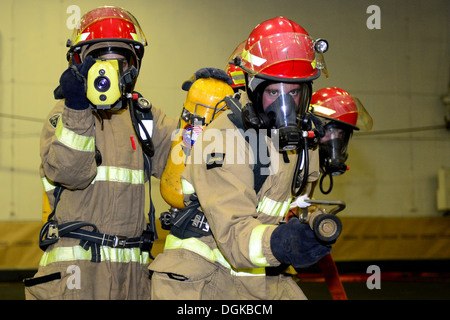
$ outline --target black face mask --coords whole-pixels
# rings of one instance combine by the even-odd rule
[[[340,124],[331,122],[331,123],[325,126],[325,136],[320,140],[319,147],[319,151],[321,166],[325,169],[324,172],[331,175],[335,176],[343,174],[347,170],[347,166],[345,163],[348,157],[347,151],[347,147],[352,131],[351,129],[347,128]]]
[[[260,84],[250,98],[255,103],[255,108],[266,125],[266,128],[271,130],[270,135],[274,138],[275,145],[278,141],[278,147],[279,151],[285,151],[299,149],[303,144],[302,132],[303,128],[303,121],[305,118],[305,112],[309,103],[311,95],[311,83],[297,83],[271,82],[267,82]],[[271,101],[271,104],[267,106],[267,101]]]
[[[306,185],[308,174],[309,159],[307,150],[309,149],[307,138],[302,134],[309,129],[310,122],[307,118],[306,111],[310,102],[312,91],[312,82],[279,82],[247,77],[246,80],[248,98],[251,101],[242,108],[242,117],[244,125],[247,129],[252,128],[257,130],[262,129],[269,129],[268,135],[272,137],[272,142],[279,152],[285,152],[291,150],[298,150],[296,169],[291,186],[291,193],[298,196],[303,190]]]
[[[268,116],[271,130],[272,130],[271,134],[272,138],[278,138],[279,148],[280,151],[285,151],[298,149],[301,137],[301,132],[298,123],[298,117],[299,107],[295,102],[291,95],[287,94],[283,94],[276,99],[272,104],[268,106],[264,112]]]
[[[347,149],[348,143],[353,131],[348,126],[342,125],[336,122],[331,122],[324,127],[325,131],[325,136],[319,141],[319,152],[320,164],[323,174],[321,181],[321,191],[325,194],[329,193],[332,188],[332,176],[337,176],[346,172],[348,168],[345,162],[348,158]],[[330,177],[330,186],[329,190],[324,192],[322,185],[323,180],[328,174]]]

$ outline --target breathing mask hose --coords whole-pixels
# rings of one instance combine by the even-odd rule
[[[333,187],[333,179],[331,174],[324,173],[321,178],[320,181],[320,189],[323,194],[329,194],[331,191]],[[323,183],[324,180],[326,176],[330,176],[329,177],[330,182],[328,190],[324,190]]]
[[[302,152],[304,153],[303,170],[303,174],[302,181],[299,188],[297,192],[295,191],[296,189],[301,172],[300,171],[300,167],[302,164],[302,156],[299,152],[297,159],[296,167],[291,186],[291,193],[294,197],[298,197],[302,192],[307,184],[307,180],[309,172],[309,162],[308,145],[307,138],[303,138],[304,140],[304,148]]]

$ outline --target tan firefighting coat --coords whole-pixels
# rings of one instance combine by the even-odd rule
[[[248,160],[252,153],[248,144],[227,116],[228,110],[212,122],[195,143],[190,161],[182,175],[183,190],[186,202],[193,191],[197,194],[213,235],[194,238],[180,239],[171,234],[166,238],[164,252],[158,255],[149,267],[152,272],[152,299],[306,299],[305,295],[291,277],[274,271],[272,267],[280,266],[280,262],[273,256],[270,246],[270,237],[279,222],[283,220],[288,211],[291,200],[291,183],[297,161],[297,153],[288,153],[289,163],[285,162],[282,154],[271,148],[271,172],[257,195],[254,191],[253,160]],[[309,185],[319,177],[318,151],[310,151]]]
[[[42,160],[40,174],[52,208],[53,208],[55,183],[59,183],[65,188],[57,205],[55,218],[59,224],[74,221],[84,221],[96,225],[101,233],[131,237],[139,237],[146,228],[145,199],[145,182],[149,180],[144,171],[143,153],[132,125],[128,108],[117,112],[85,110],[74,110],[66,107],[62,99],[50,113],[42,131],[40,152]],[[150,299],[150,282],[148,275],[149,254],[136,248],[116,248],[101,246],[101,263],[90,262],[91,254],[79,246],[80,240],[66,238],[62,238],[55,244],[50,246],[43,255],[35,279],[44,279],[44,283],[26,288],[26,299]],[[168,119],[161,110],[153,108],[153,130],[152,139],[155,146],[155,154],[152,158],[152,175],[159,178],[163,171],[171,143],[170,139],[172,131],[176,128],[176,120]],[[95,159],[95,147],[101,152],[101,163],[98,167]],[[61,279],[45,281],[45,276],[58,274]]]

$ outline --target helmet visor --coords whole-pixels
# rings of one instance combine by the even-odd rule
[[[73,34],[70,40],[72,47],[81,44],[90,40],[95,40],[100,41],[103,39],[122,39],[120,40],[139,42],[142,46],[147,46],[147,41],[143,32],[136,18],[129,12],[121,8],[112,6],[105,6],[93,10],[85,14],[81,19],[78,26],[74,30]]]
[[[369,113],[367,111],[364,106],[358,98],[354,97],[355,103],[356,103],[358,112],[357,127],[364,131],[371,131],[373,127],[373,120]]]
[[[235,49],[229,58],[228,57],[227,63],[224,69],[231,78],[233,82],[231,86],[231,87],[236,89],[241,88],[245,86],[245,76],[243,70],[234,64],[234,61],[236,57],[240,57],[244,48],[246,41],[242,41]]]
[[[118,55],[122,56],[127,66],[133,66],[137,69],[139,69],[136,53],[130,45],[119,42],[102,42],[93,45],[88,48],[84,51],[82,50],[83,62],[87,55],[89,55],[96,59],[108,59],[111,57],[104,57],[109,55]],[[114,59],[121,59],[116,56]]]
[[[313,40],[309,37],[303,34],[297,33],[282,33],[263,38],[254,44],[250,48],[244,49],[241,56],[245,70],[252,75],[258,74],[275,64],[290,61],[302,61],[309,65],[311,69],[315,69],[315,52],[313,46]]]
[[[373,126],[373,120],[359,99],[350,95],[336,95],[322,101],[310,105],[310,111],[316,115],[327,119],[336,120],[348,124],[357,130],[370,131]]]

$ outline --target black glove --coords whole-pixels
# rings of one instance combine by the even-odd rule
[[[88,100],[86,96],[86,81],[87,75],[89,70],[95,62],[95,61],[91,56],[87,56],[84,62],[80,64],[74,64],[70,66],[67,70],[62,73],[60,80],[60,87],[62,91],[62,94],[65,98],[65,103],[67,107],[78,110],[83,110],[88,108],[89,104]]]
[[[324,256],[331,252],[331,246],[320,243],[311,229],[308,224],[301,223],[297,218],[291,218],[288,223],[278,226],[271,235],[270,243],[272,252],[276,259],[282,263],[291,265],[295,268],[303,268],[314,264]]]
[[[189,79],[191,80],[186,81],[182,84],[182,88],[183,90],[188,91],[193,83],[197,80],[201,78],[212,78],[223,81],[230,85],[233,83],[231,78],[224,70],[216,68],[202,68],[197,71],[196,71],[194,75],[194,79]]]

